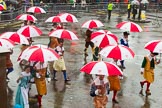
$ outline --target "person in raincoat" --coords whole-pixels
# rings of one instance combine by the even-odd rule
[[[25,66],[23,73],[22,71],[20,76],[17,80],[17,83],[19,83],[16,95],[15,101],[15,105],[19,105],[23,108],[29,108],[28,94],[29,88],[29,84],[30,80],[32,77],[32,75],[30,73],[30,66]]]
[[[46,80],[47,74],[47,63],[43,62],[45,63],[39,62],[37,62],[35,66],[36,72],[34,80],[36,85],[38,95],[37,96],[38,103],[39,107],[42,106],[42,96],[47,94]]]
[[[120,82],[120,78],[119,77],[121,76],[117,75],[112,75],[114,76],[108,76],[108,78],[110,86],[110,91],[113,91],[113,95],[112,100],[113,103],[118,103],[117,98],[116,100],[117,93],[121,88]],[[118,59],[113,59],[112,63],[118,66],[118,67],[122,67],[121,66],[120,62],[118,62]]]
[[[141,89],[140,94],[143,95],[143,87],[145,83],[147,84],[145,94],[146,92],[146,96],[151,95],[150,88],[151,83],[155,82],[154,81],[154,74],[155,64],[159,64],[160,62],[160,60],[156,60],[155,56],[159,55],[157,54],[159,53],[150,52],[150,54],[146,55],[143,60],[141,68],[141,73],[143,76],[145,80],[144,81],[140,81]]]
[[[127,7],[128,17],[126,18],[130,19],[131,9],[132,7],[130,2],[129,1]]]
[[[94,97],[93,102],[95,108],[106,108],[106,104],[108,103],[108,96],[107,96],[109,93],[109,84],[107,78],[103,75],[97,75],[96,80],[95,78],[91,85],[90,96]]]

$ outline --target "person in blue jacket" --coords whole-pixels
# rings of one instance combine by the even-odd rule
[[[123,31],[123,36],[120,40],[120,44],[125,46],[129,47],[128,38],[129,33],[125,31],[124,33]],[[123,69],[125,69],[124,60],[119,61],[121,62],[121,65]]]

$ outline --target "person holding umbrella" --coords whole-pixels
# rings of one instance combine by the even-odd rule
[[[53,72],[54,74],[53,78],[56,82],[57,81],[56,76],[56,72],[61,71],[63,72],[64,80],[66,82],[71,80],[68,78],[67,77],[66,68],[64,58],[63,59],[64,54],[63,39],[59,39],[58,43],[59,41],[59,45],[55,48],[55,50],[60,56],[60,58],[54,62],[53,67],[54,68]]]
[[[37,62],[34,67],[35,69],[35,73],[36,71],[34,80],[36,85],[38,96],[37,94],[37,98],[39,106],[39,107],[42,106],[42,99],[43,95],[46,95],[47,93],[46,81],[47,69],[47,63],[46,62],[42,63],[44,62]]]
[[[91,42],[91,35],[93,31],[92,29],[87,29],[86,32],[86,36],[85,43],[86,41],[85,46],[84,53],[85,51],[85,56],[88,56],[87,50],[89,46],[90,45],[92,49],[92,53],[94,49],[94,44],[95,43]]]
[[[142,95],[143,95],[143,87],[145,83],[147,84],[145,94],[146,92],[146,96],[151,95],[150,88],[151,83],[153,83],[154,79],[154,74],[155,64],[159,64],[160,62],[160,60],[157,61],[155,57],[159,54],[158,53],[152,52],[150,52],[150,54],[144,57],[141,68],[141,73],[143,76],[145,80],[144,81],[140,81],[141,89],[139,93]]]
[[[90,96],[94,97],[93,103],[94,103],[95,108],[106,108],[106,104],[108,103],[108,99],[107,95],[109,94],[109,84],[107,78],[105,78],[105,75],[97,75],[96,79],[95,79],[91,85]]]
[[[110,91],[113,91],[113,95],[112,102],[115,103],[119,103],[116,99],[117,92],[120,90],[121,86],[120,85],[120,81],[119,77],[121,76],[117,75],[111,75],[113,76],[108,76],[108,78],[110,86]],[[118,59],[113,58],[113,59],[112,63],[116,65],[120,68],[121,66],[120,62],[118,62]]]
[[[128,38],[129,33],[125,31],[124,33],[123,31],[123,36],[121,40],[120,38],[120,44],[125,46],[129,47]],[[124,60],[119,61],[121,62],[121,65],[123,69],[125,69]]]

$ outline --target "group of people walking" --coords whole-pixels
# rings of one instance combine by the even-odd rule
[[[93,100],[94,106],[96,108],[106,108],[106,105],[108,101],[108,96],[111,91],[113,92],[112,98],[112,102],[115,104],[118,104],[119,102],[117,98],[118,91],[120,91],[122,87],[121,85],[123,77],[123,76],[116,75],[112,76],[107,76],[107,77],[103,75],[96,75],[94,80],[92,82],[90,92],[90,96],[91,96],[95,99]],[[159,53],[150,52],[150,54],[146,55],[143,60],[142,62],[141,69],[141,73],[138,74],[144,75],[143,76],[145,80],[144,81],[140,81],[139,84],[141,86],[141,90],[139,92],[140,95],[144,96],[143,89],[144,84],[146,84],[146,88],[145,92],[146,96],[147,96],[151,95],[150,86],[152,82],[153,84],[154,78],[154,73],[155,65],[159,64],[161,60],[157,60],[156,57],[158,54]],[[87,36],[85,46],[84,52],[85,50],[85,56],[88,56],[87,52],[87,48],[88,48],[90,44],[92,51],[92,55],[93,59],[91,60],[96,61],[101,60],[100,55],[98,54],[100,49],[100,48],[97,50],[94,49],[96,48],[93,42],[87,41],[90,37],[94,30],[88,29],[86,34]],[[124,68],[125,70],[126,68],[124,61],[125,60],[120,60],[113,58],[112,63],[116,65],[124,72]],[[129,47],[128,38],[129,32],[123,32],[123,36],[120,40],[120,44],[125,46]],[[98,59],[99,57],[100,59]],[[88,34],[89,33],[91,34]]]
[[[20,76],[17,80],[17,83],[19,83],[17,90],[15,101],[15,108],[19,108],[20,105],[20,108],[29,108],[29,101],[28,101],[30,89],[31,90],[31,84],[33,83],[36,85],[37,93],[35,96],[36,97],[38,102],[38,106],[41,107],[42,105],[42,97],[47,94],[46,79],[46,78],[50,77],[49,74],[49,72],[46,71],[48,70],[47,68],[51,66],[52,66],[52,70],[50,70],[51,75],[52,73],[53,75],[53,80],[55,81],[59,80],[56,77],[56,73],[60,71],[61,72],[63,73],[65,83],[69,82],[70,80],[67,75],[65,63],[64,58],[64,49],[63,45],[64,41],[63,39],[59,39],[54,37],[50,37],[49,44],[48,42],[48,47],[51,48],[57,52],[60,57],[58,60],[51,62],[43,62],[45,63],[40,62],[28,61],[24,60],[20,60],[20,66],[22,70],[21,74],[20,72]],[[53,28],[50,30],[61,29],[63,28],[62,24],[53,23]],[[30,45],[22,45],[22,46],[21,50],[23,51],[27,48],[31,46],[33,41],[30,40],[32,40],[31,38],[27,40],[30,41]],[[32,22],[24,21],[24,23],[22,26],[28,25],[32,23],[33,24]],[[11,68],[9,67],[6,69],[8,69],[7,74],[14,69]],[[10,63],[12,63],[11,61]],[[11,66],[13,66],[12,64]],[[8,67],[8,64],[7,65]],[[8,80],[8,77],[7,78]]]

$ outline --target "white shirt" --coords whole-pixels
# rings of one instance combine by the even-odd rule
[[[64,49],[64,47],[57,46],[55,49],[57,51],[59,55],[63,55]]]

